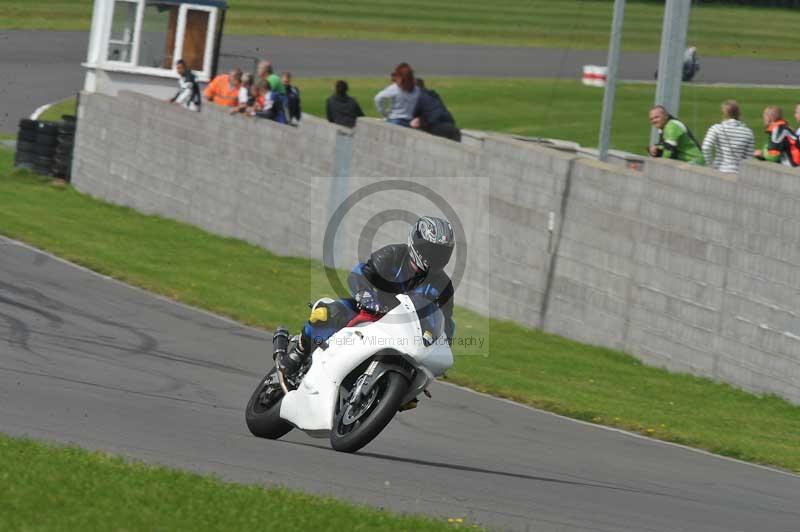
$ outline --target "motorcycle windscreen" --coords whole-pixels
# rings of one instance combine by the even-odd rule
[[[426,347],[444,335],[444,317],[436,302],[431,300],[425,296],[420,294],[410,294],[409,296],[416,310],[417,319],[418,318]]]

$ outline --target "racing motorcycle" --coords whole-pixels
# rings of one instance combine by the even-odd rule
[[[277,356],[275,366],[259,383],[246,406],[246,423],[252,434],[262,438],[279,439],[296,427],[313,437],[328,438],[333,449],[344,452],[355,452],[373,440],[388,424],[398,411],[415,408],[422,394],[430,397],[427,387],[453,365],[453,354],[444,332],[444,319],[441,310],[426,299],[402,294],[396,296],[399,303],[384,315],[376,315],[362,311],[343,328],[317,347],[297,372],[288,375]],[[285,353],[289,343],[287,331],[280,327],[273,337],[275,352]]]

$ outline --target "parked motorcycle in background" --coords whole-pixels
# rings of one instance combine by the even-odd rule
[[[315,349],[296,375],[286,375],[279,363],[259,382],[246,407],[246,423],[252,434],[262,438],[279,439],[296,427],[314,437],[327,437],[335,451],[355,452],[373,440],[388,424],[398,411],[415,408],[422,393],[430,397],[427,387],[453,365],[453,355],[444,331],[444,318],[442,312],[426,299],[402,294],[396,296],[399,304],[383,316],[361,314]],[[285,350],[288,344],[288,335],[284,329],[278,329],[273,340],[276,348]]]
[[[700,70],[700,65],[697,53],[697,48],[693,46],[687,48],[684,53],[684,56],[682,72],[682,81],[686,82],[691,81]],[[658,79],[658,70],[656,70],[654,77]]]

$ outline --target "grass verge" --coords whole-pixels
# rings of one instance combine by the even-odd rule
[[[635,431],[652,437],[693,446],[732,457],[800,472],[800,409],[775,396],[760,397],[708,380],[648,367],[624,353],[585,345],[506,322],[491,321],[459,307],[456,312],[459,334],[489,338],[491,356],[475,356],[469,347],[455,347],[456,363],[448,378],[453,382],[575,418]],[[99,272],[255,326],[271,328],[282,322],[298,326],[306,316],[305,302],[315,290],[309,277],[316,263],[304,259],[280,257],[240,241],[214,236],[188,225],[138,213],[89,198],[68,187],[53,186],[25,171],[9,171],[12,153],[0,149],[0,233],[23,240]]]
[[[64,114],[65,115],[70,115],[74,116],[76,113],[76,98],[72,97],[59,102],[54,103],[39,116],[39,120],[50,121],[61,121]]]
[[[488,4],[481,0],[410,0],[400,3],[390,0],[350,0],[346,2],[331,2],[327,0],[272,0],[267,10],[261,0],[230,0],[225,29],[227,34],[384,40],[571,48],[605,50],[608,45],[613,7],[612,0],[505,0],[502,5]],[[796,29],[800,23],[800,11],[780,8],[702,4],[691,7],[688,43],[699,47],[701,55],[719,55],[794,60],[800,41]],[[27,0],[0,0],[0,29],[88,30],[91,22],[92,0],[49,0],[34,2]],[[655,0],[634,0],[627,3],[622,44],[625,50],[655,52],[660,44],[663,3]]]
[[[421,530],[430,531],[453,530],[445,522],[423,517],[404,516],[283,489],[225,483],[219,479],[126,460],[106,454],[67,447],[58,447],[0,435],[0,530],[115,530],[138,531],[167,530],[172,531],[263,530],[340,530],[345,523],[349,530],[379,530],[392,531]]]
[[[588,147],[597,146],[602,107],[603,91],[571,79],[504,79],[432,77],[426,79],[427,84],[438,91],[462,128],[494,131],[527,136],[538,136],[571,140]],[[701,142],[709,127],[720,120],[720,105],[723,100],[733,98],[738,100],[743,110],[743,120],[754,130],[757,146],[766,141],[760,114],[766,105],[780,105],[788,117],[800,99],[800,90],[698,86],[684,83],[681,116]],[[612,134],[612,147],[645,156],[649,137],[648,111],[654,100],[655,85],[631,83],[618,85]],[[299,78],[294,80],[301,90],[304,112],[325,117],[325,100],[332,94],[336,78]],[[385,79],[370,78],[349,78],[350,94],[357,99],[368,116],[378,117],[371,99],[388,83]],[[68,99],[49,109],[46,114],[57,121],[64,114],[74,114],[74,99]]]

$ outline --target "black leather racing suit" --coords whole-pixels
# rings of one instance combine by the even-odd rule
[[[441,309],[444,319],[444,332],[448,340],[452,340],[455,326],[452,316],[454,291],[451,280],[444,271],[430,272],[419,272],[411,265],[407,244],[393,244],[381,248],[374,252],[367,261],[357,264],[350,273],[348,280],[349,289],[353,296],[365,290],[372,292],[387,311],[396,306],[398,302],[394,295],[403,294],[423,297],[433,303],[429,310]],[[349,297],[326,305],[328,318],[324,321],[308,321],[303,329],[304,345],[317,344],[326,340],[350,321],[357,313],[355,300]]]
[[[408,246],[404,244],[392,244],[375,251],[365,263],[359,263],[351,272],[348,279],[349,290],[354,295],[363,290],[371,290],[376,294],[383,305],[389,308],[396,306],[397,302],[394,294],[418,294],[433,302],[442,311],[445,321],[445,333],[448,339],[452,339],[454,324],[452,317],[454,292],[451,280],[444,271],[430,272],[419,272],[414,269],[409,258]]]

